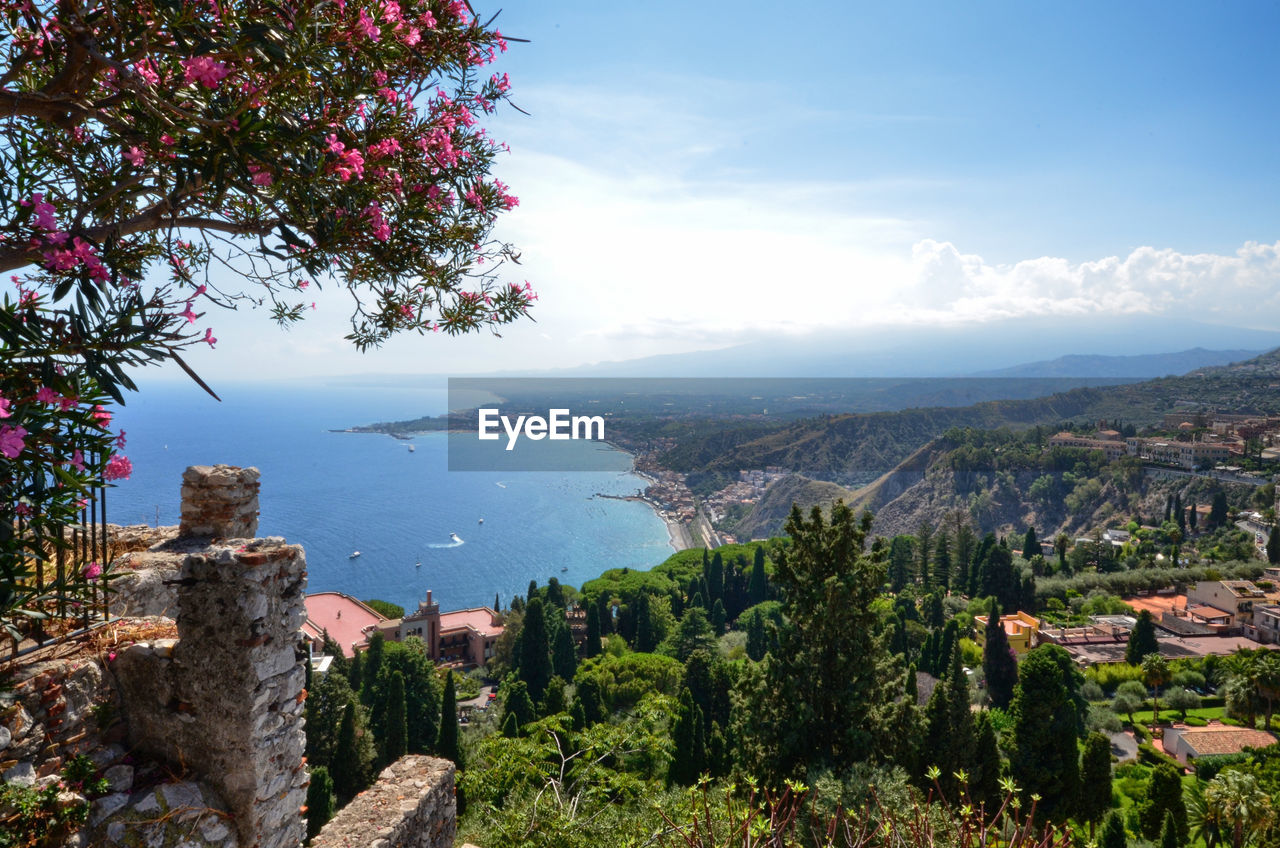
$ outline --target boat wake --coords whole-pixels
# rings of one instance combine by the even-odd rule
[[[458,540],[447,543],[436,543],[427,545],[428,548],[435,549],[446,549],[459,547],[465,544],[465,540],[457,539]]]

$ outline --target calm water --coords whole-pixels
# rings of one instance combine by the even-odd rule
[[[380,435],[332,433],[329,429],[444,412],[444,390],[330,387],[319,384],[286,386],[219,386],[220,405],[190,386],[146,386],[116,418],[126,432],[134,476],[108,493],[108,517],[113,523],[157,523],[178,523],[181,473],[188,465],[222,463],[257,467],[262,471],[259,535],[278,535],[306,547],[310,591],[341,590],[362,599],[379,598],[412,607],[430,588],[446,610],[491,603],[497,592],[506,604],[514,593],[524,593],[531,578],[580,585],[610,567],[649,568],[672,552],[664,523],[644,504],[592,497],[595,493],[634,494],[644,481],[631,474],[628,454],[610,450],[612,471],[495,473],[447,471],[445,433],[425,434],[408,443]],[[599,468],[601,444],[561,441],[554,446]]]

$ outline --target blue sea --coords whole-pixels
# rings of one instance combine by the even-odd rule
[[[429,588],[445,610],[491,604],[496,593],[506,605],[514,594],[524,594],[531,579],[544,585],[551,576],[577,587],[611,567],[650,568],[673,553],[664,523],[644,503],[598,498],[595,494],[634,495],[646,482],[632,473],[631,455],[594,442],[558,442],[554,449],[579,457],[583,467],[601,468],[602,450],[610,470],[543,472],[448,472],[446,433],[423,434],[408,442],[381,435],[330,432],[357,425],[444,413],[447,393],[442,388],[356,387],[319,383],[218,385],[220,404],[192,385],[145,385],[117,415],[115,424],[125,430],[134,475],[108,492],[108,520],[120,524],[178,524],[181,474],[188,465],[222,463],[261,469],[259,536],[281,536],[306,548],[310,591],[340,590],[361,599],[377,598],[413,608]]]

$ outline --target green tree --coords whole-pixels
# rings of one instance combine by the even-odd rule
[[[1242,771],[1227,770],[1215,777],[1204,789],[1204,800],[1208,815],[1216,822],[1223,838],[1229,840],[1233,848],[1241,848],[1254,842],[1257,837],[1264,832],[1276,816],[1276,803],[1259,785],[1257,778],[1253,775]]]
[[[357,649],[354,653],[350,661],[347,672],[348,680],[355,693],[359,694],[362,690],[364,674],[363,668],[364,662],[363,652]]]
[[[694,701],[690,690],[686,687],[682,692],[672,732],[674,755],[668,771],[668,784],[692,786],[707,767],[707,755],[704,731],[704,713]]]
[[[355,711],[357,706],[353,703],[348,703],[344,711],[332,764],[332,773],[334,780],[334,787],[340,806],[344,805],[368,785],[368,773],[362,760],[357,738]]]
[[[504,713],[501,725],[504,735],[513,736],[520,734],[524,726],[536,720],[536,710],[526,682],[522,680],[517,680],[508,684],[503,700]],[[509,732],[508,725],[512,727],[514,732]]]
[[[600,654],[602,645],[599,612],[597,605],[593,604],[587,607],[587,636],[584,648],[584,658],[594,657]]]
[[[378,679],[385,650],[385,638],[380,631],[375,630],[369,635],[368,646],[365,652],[363,672],[363,685],[361,689],[361,699],[367,705],[371,704],[376,683]]]
[[[870,757],[877,748],[890,742],[876,737],[880,714],[891,702],[890,691],[898,681],[878,632],[878,617],[871,607],[884,583],[885,569],[881,553],[866,554],[864,546],[872,523],[868,512],[859,521],[842,501],[832,505],[829,522],[816,506],[807,521],[794,507],[784,528],[793,541],[790,549],[775,561],[775,580],[785,599],[786,623],[779,653],[744,671],[739,687],[742,709],[735,708],[735,732],[742,766],[773,786],[782,778],[825,766],[839,771]]]
[[[326,766],[316,766],[311,769],[311,780],[306,796],[307,818],[307,839],[313,838],[333,816],[335,810],[334,799],[334,784]]]
[[[939,768],[938,786],[949,804],[960,801],[962,787],[956,775],[961,771],[972,772],[976,742],[967,677],[961,669],[958,645],[952,652],[948,676],[934,689],[925,713],[925,762]]]
[[[1182,843],[1179,837],[1177,824],[1172,812],[1167,812],[1165,818],[1158,842],[1159,848],[1180,848]]]
[[[464,769],[463,753],[459,739],[458,716],[456,690],[453,671],[449,670],[447,674],[441,704],[441,719],[436,748],[438,755],[455,763],[458,769]]]
[[[949,588],[953,567],[951,549],[951,539],[944,528],[938,534],[936,542],[933,563],[933,572],[932,583],[935,589],[940,589],[944,592]]]
[[[917,531],[916,538],[916,554],[917,558],[916,571],[925,587],[929,587],[931,582],[930,563],[934,550],[934,541],[935,535],[933,527],[926,521],[922,521]]]
[[[1212,496],[1208,521],[1210,527],[1216,529],[1224,526],[1227,522],[1229,509],[1226,494],[1222,491],[1217,491]]]
[[[894,537],[890,544],[888,575],[891,591],[895,593],[901,592],[908,583],[912,582],[914,576],[913,569],[915,538],[909,535],[903,534]]]
[[[1076,813],[1077,817],[1089,823],[1091,838],[1097,824],[1111,807],[1112,799],[1112,783],[1111,744],[1108,736],[1094,731],[1086,738],[1081,758],[1080,777],[1080,795]]]
[[[989,710],[980,714],[977,725],[975,754],[971,764],[971,776],[969,784],[969,795],[973,805],[979,805],[984,809],[986,817],[990,818],[1000,809],[1004,794],[1000,784],[1001,758],[996,734]]]
[[[1128,842],[1122,816],[1119,811],[1114,810],[1107,814],[1102,830],[1099,848],[1127,848]]]
[[[1181,719],[1185,721],[1188,710],[1199,708],[1201,701],[1200,696],[1188,689],[1178,686],[1168,693],[1166,703],[1169,708],[1179,711]]]
[[[393,671],[390,675],[387,696],[386,719],[383,727],[382,744],[382,760],[385,765],[393,762],[406,754],[408,750],[408,730],[404,675],[399,671]]]
[[[763,545],[756,545],[754,552],[754,556],[748,591],[748,606],[754,606],[767,600],[768,587],[767,574],[765,568],[765,554]]]
[[[527,604],[520,639],[519,664],[518,672],[520,680],[526,684],[528,697],[534,702],[541,701],[545,693],[546,686],[553,673],[550,657],[549,638],[544,612],[544,605],[541,597],[532,597]]]
[[[717,636],[723,634],[726,623],[727,615],[722,599],[717,599],[713,605],[710,617],[710,624],[713,634]]]
[[[1081,721],[1074,695],[1079,675],[1066,651],[1057,645],[1041,645],[1026,655],[1019,668],[1019,679],[1010,711],[1013,721],[1013,754],[1011,758],[1011,774],[1025,795],[1039,794],[1038,813],[1053,821],[1063,821],[1072,811],[1079,783],[1079,765],[1076,739]]]
[[[566,699],[566,682],[558,676],[553,676],[548,685],[541,707],[541,715],[546,716],[552,716],[569,711]]]
[[[1141,664],[1144,681],[1151,687],[1153,699],[1153,724],[1157,724],[1159,720],[1159,691],[1168,681],[1170,677],[1170,671],[1168,661],[1158,653],[1152,653],[1144,656]]]
[[[1017,662],[1000,619],[1001,611],[998,601],[993,598],[984,633],[985,641],[983,656],[983,668],[987,689],[992,705],[1000,709],[1007,709],[1012,699],[1018,676]]]
[[[691,607],[687,611],[674,633],[664,645],[664,650],[683,663],[696,651],[714,646],[716,637],[705,611],[699,607]],[[752,614],[748,619],[748,644],[751,640],[750,622],[762,621],[762,616]],[[752,650],[748,645],[748,654]]]
[[[1022,554],[1024,559],[1029,560],[1034,556],[1041,553],[1039,541],[1033,525],[1028,527],[1023,539]]]
[[[652,617],[650,596],[642,591],[638,596],[633,606],[636,617],[636,633],[634,642],[636,651],[645,653],[652,652],[656,644]]]
[[[1272,526],[1266,545],[1266,552],[1269,563],[1273,565],[1280,564],[1280,524]]]
[[[1071,544],[1070,538],[1065,532],[1061,532],[1055,538],[1054,543],[1055,549],[1058,555],[1059,567],[1059,572],[1067,573],[1067,561],[1066,556]]]
[[[1134,680],[1129,680],[1120,685],[1112,702],[1112,710],[1117,713],[1127,715],[1130,726],[1134,724],[1133,714],[1142,708],[1145,698],[1146,692],[1141,682]]]
[[[1126,662],[1132,666],[1140,665],[1147,655],[1159,652],[1159,645],[1156,638],[1154,622],[1149,611],[1144,609],[1139,612],[1136,623],[1130,634],[1126,650]]]
[[[1187,812],[1184,803],[1181,777],[1172,764],[1162,762],[1156,766],[1152,773],[1147,792],[1147,797],[1138,810],[1142,832],[1149,839],[1155,839],[1159,836],[1166,817],[1171,814],[1176,823],[1179,842],[1185,844],[1188,834]]]
[[[554,674],[565,680],[572,680],[576,672],[577,664],[576,651],[570,630],[567,624],[557,628],[554,642],[553,659],[552,665]]]

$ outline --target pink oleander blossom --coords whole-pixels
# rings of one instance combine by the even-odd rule
[[[216,345],[217,339],[213,337],[211,328],[207,328],[204,338],[201,340],[208,344],[212,348]]]
[[[56,208],[53,204],[45,202],[43,193],[34,193],[29,201],[24,201],[23,205],[33,205],[33,222],[36,227],[49,231],[53,231],[58,229],[55,217]]]
[[[29,516],[33,514],[32,508],[26,502],[19,502],[15,508],[15,513],[20,516]]]
[[[109,427],[112,419],[112,413],[99,404],[92,408],[91,416],[99,426],[105,428]]]
[[[198,83],[209,89],[217,88],[220,83],[230,72],[227,66],[207,56],[198,56],[182,60],[185,81],[189,83]]]
[[[122,429],[114,440],[114,444],[117,449],[123,449],[126,445],[127,442],[126,437],[126,431]]]
[[[179,317],[187,318],[186,319],[188,323],[195,323],[198,317],[196,313],[193,310],[191,301],[187,301],[185,310],[181,313],[179,313]]]
[[[379,42],[381,35],[381,31],[369,15],[367,11],[362,9],[359,13],[359,17],[355,27],[352,32],[353,35],[362,35],[372,41]]]
[[[12,414],[10,410],[11,406],[11,401],[0,397],[0,419],[9,418]]]
[[[111,457],[106,466],[103,473],[104,479],[108,481],[127,479],[131,476],[132,470],[132,463],[128,458],[120,454],[116,454]]]
[[[10,459],[17,458],[25,447],[25,438],[28,432],[25,428],[18,426],[0,425],[0,454]]]
[[[126,159],[135,167],[141,167],[145,161],[146,157],[146,153],[135,146],[131,146],[122,156]]]
[[[68,462],[68,466],[82,473],[85,471],[85,467],[83,454],[80,449],[76,449],[73,453],[72,459]]]
[[[102,575],[103,571],[102,566],[96,561],[92,561],[85,566],[82,573],[85,579],[91,581],[98,579]]]
[[[42,386],[37,390],[36,397],[37,402],[46,404],[55,405],[63,398],[54,390],[47,386]]]

